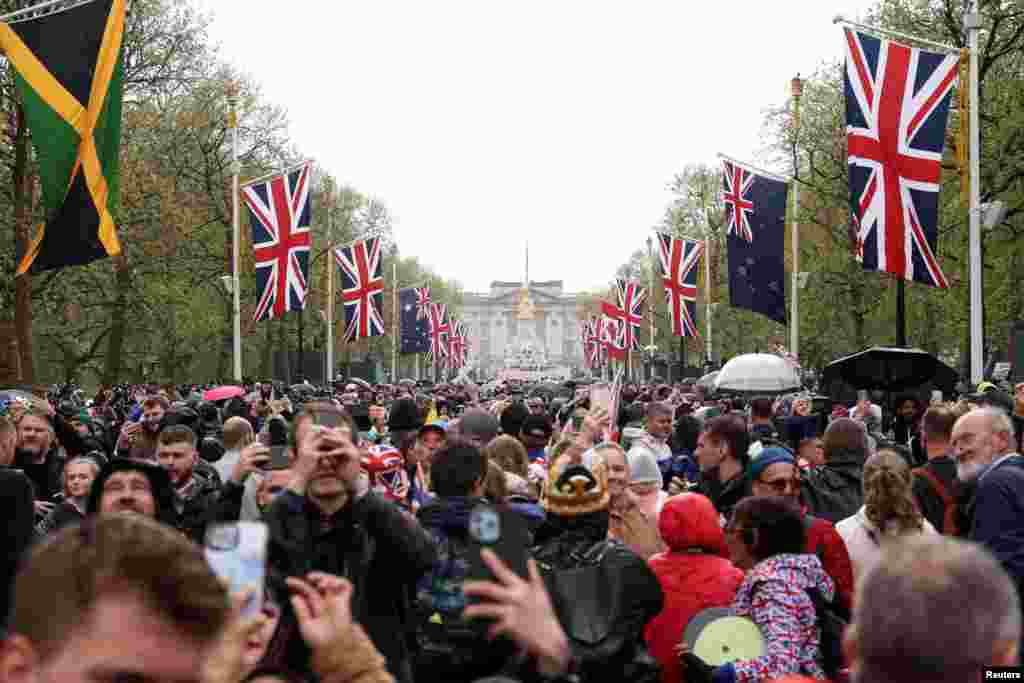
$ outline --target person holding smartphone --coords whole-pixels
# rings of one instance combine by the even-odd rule
[[[351,420],[344,412],[328,404],[309,404],[294,418],[292,442],[296,452],[289,487],[276,498],[264,516],[270,530],[269,561],[271,569],[287,576],[303,576],[315,570],[349,578],[353,585],[353,617],[365,627],[374,644],[386,658],[389,672],[399,681],[412,681],[410,654],[405,639],[397,635],[405,632],[406,600],[416,582],[433,566],[438,554],[433,541],[423,529],[409,521],[401,510],[360,485],[360,452]],[[288,664],[302,667],[306,654],[297,643],[300,659]]]

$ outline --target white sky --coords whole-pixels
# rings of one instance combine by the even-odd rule
[[[254,0],[200,0],[214,16],[211,32],[225,59],[258,79],[266,99],[288,109],[293,141],[341,181],[383,201],[391,210],[399,249],[473,291],[485,291],[491,281],[522,278],[524,242],[530,241],[530,277],[535,280],[564,279],[567,292],[604,286],[660,220],[672,197],[666,188],[674,173],[690,162],[714,162],[717,152],[750,159],[762,145],[758,138],[764,109],[787,101],[790,79],[842,54],[841,30],[830,21],[837,12],[854,18],[870,5],[870,0],[754,0],[694,2],[683,0],[523,0],[500,2],[489,0],[296,0],[266,12],[254,11]]]

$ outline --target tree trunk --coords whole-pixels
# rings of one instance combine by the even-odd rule
[[[283,319],[278,322],[278,331],[279,335],[278,344],[279,351],[282,359],[282,379],[288,384],[292,384],[292,379],[290,363],[290,350],[287,341],[287,327]]]
[[[16,263],[20,263],[30,244],[30,223],[29,196],[30,178],[28,168],[28,136],[23,108],[19,103],[16,109],[15,163],[13,171],[13,191],[15,230],[15,251]],[[32,330],[32,303],[31,298],[32,286],[31,275],[27,273],[15,279],[15,322],[22,384],[31,385],[35,383]]]
[[[222,381],[230,374],[229,369],[229,354],[233,352],[233,300],[229,297],[225,303],[225,317],[224,332],[219,350],[216,377],[218,382]]]
[[[273,351],[272,322],[268,320],[264,323],[265,327],[265,341],[262,354],[261,373],[261,377],[265,379],[272,377],[273,371],[272,353]]]
[[[125,257],[122,255],[114,258],[116,299],[111,318],[111,328],[103,378],[103,385],[111,386],[119,381],[121,375],[123,358],[123,346],[126,328],[126,318],[129,292],[131,291],[131,275],[129,266]]]

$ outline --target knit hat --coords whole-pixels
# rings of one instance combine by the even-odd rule
[[[551,465],[544,492],[543,507],[549,514],[569,517],[606,510],[609,504],[609,493],[607,483],[607,470],[603,459],[597,458],[591,470],[581,464],[570,463],[559,468],[557,462]]]
[[[770,465],[781,463],[796,465],[796,460],[793,454],[787,449],[777,446],[770,447],[761,449],[757,455],[752,457],[748,470],[751,480],[757,479]]]
[[[663,486],[663,478],[655,456],[648,448],[638,447],[630,450],[627,454],[627,459],[630,472],[630,479],[632,484],[657,484],[659,489]]]

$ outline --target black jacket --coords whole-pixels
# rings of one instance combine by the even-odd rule
[[[353,618],[364,626],[373,643],[386,659],[390,673],[400,682],[412,681],[408,642],[409,596],[418,580],[433,567],[438,555],[430,535],[397,508],[373,493],[366,494],[334,515],[328,530],[322,531],[320,511],[307,499],[287,491],[278,497],[267,511],[265,518],[270,530],[269,562],[272,571],[288,576],[303,576],[313,570],[341,574],[353,583]],[[309,652],[302,643],[293,643],[289,650],[289,662],[301,666],[308,662]]]
[[[85,519],[85,515],[81,512],[69,501],[63,500],[41,521],[36,526],[36,535],[41,537],[54,532],[65,526],[81,521]]]
[[[711,500],[716,509],[726,520],[730,518],[734,507],[744,498],[750,495],[749,481],[743,471],[724,483],[718,480],[717,470],[706,473],[701,472],[700,479],[699,491]]]
[[[803,499],[810,513],[827,520],[834,524],[856,513],[861,507],[863,500],[862,486],[863,470],[866,454],[862,451],[845,450],[841,449],[826,454],[826,460],[824,464],[804,472],[801,486]]]
[[[567,634],[583,680],[631,680],[631,668],[638,652],[642,650],[644,626],[662,610],[664,597],[660,583],[645,561],[618,541],[607,540],[608,512],[602,511],[569,517],[549,516],[544,528],[548,536],[547,540],[532,550],[549,590],[556,613]]]
[[[5,626],[9,614],[13,583],[22,554],[29,545],[33,537],[34,516],[32,484],[24,473],[17,470],[0,467],[0,520],[3,520],[0,532],[0,630]]]
[[[201,471],[197,468],[193,473],[193,477],[196,482],[196,486],[186,500],[177,499],[176,503],[178,515],[178,528],[197,544],[203,544],[207,524],[214,519],[219,500],[222,494],[217,473],[213,470],[213,476],[209,476],[209,472]],[[235,519],[226,521],[237,521],[237,516]]]

